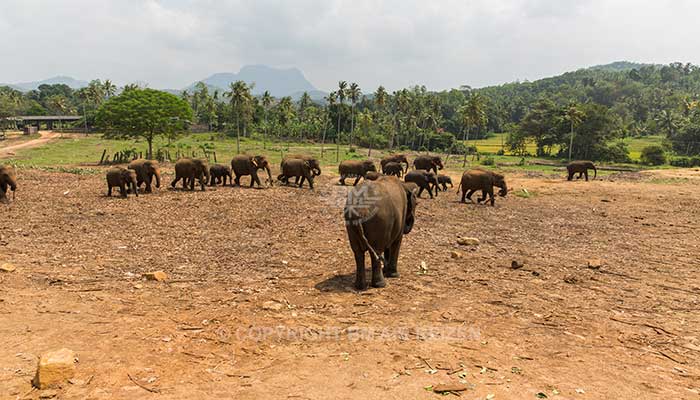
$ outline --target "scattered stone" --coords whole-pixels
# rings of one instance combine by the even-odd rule
[[[521,260],[512,260],[511,265],[511,269],[516,270],[524,267],[524,262]]]
[[[137,283],[133,285],[134,289],[141,289],[143,288],[143,284]]]
[[[0,265],[0,271],[5,272],[13,272],[17,269],[16,268],[13,264],[7,263],[2,263],[4,264]]]
[[[602,260],[598,259],[590,259],[592,260],[588,260],[587,265],[589,269],[599,270],[603,265],[603,264]]]
[[[452,252],[451,250],[451,258],[454,259],[459,259],[463,257],[462,253],[453,250]]]
[[[160,282],[166,281],[167,279],[167,275],[165,272],[161,271],[157,271],[153,272],[149,272],[144,274],[143,276],[148,280],[152,280]]]
[[[35,387],[42,389],[58,386],[74,376],[75,372],[75,352],[65,348],[59,350],[48,352],[42,355],[39,360],[36,374],[32,382]]]
[[[575,284],[579,282],[579,278],[574,275],[570,275],[564,278],[564,282],[570,284]]]
[[[58,391],[54,390],[46,390],[41,392],[40,391],[39,398],[42,399],[48,399],[56,397],[58,395]]]
[[[476,246],[480,244],[480,240],[478,238],[468,237],[459,237],[456,242],[460,245]]]
[[[267,301],[263,303],[262,307],[264,310],[279,311],[283,309],[284,305],[278,302],[274,301]]]
[[[433,387],[433,392],[437,393],[441,393],[460,392],[468,390],[470,388],[464,384],[449,383],[447,384],[439,384]]]

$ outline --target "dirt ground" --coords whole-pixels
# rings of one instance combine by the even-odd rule
[[[463,399],[700,399],[700,171],[616,174],[591,182],[567,182],[562,178],[535,173],[507,175],[512,192],[493,207],[458,203],[454,190],[419,202],[415,230],[405,237],[399,264],[400,278],[389,279],[387,287],[359,293],[352,289],[354,265],[343,224],[342,206],[347,188],[337,186],[331,176],[321,176],[314,191],[279,186],[269,189],[221,188],[196,193],[162,188],[156,193],[127,199],[106,198],[104,178],[20,169],[16,202],[0,206],[0,263],[11,262],[18,270],[0,274],[0,399],[39,398],[43,393],[30,387],[39,354],[51,349],[68,348],[77,352],[77,381],[60,389],[57,397],[88,399],[186,398],[293,399],[433,399],[441,396],[430,390],[440,384],[466,384]],[[170,276],[167,283],[144,281],[143,272],[163,270]],[[459,235],[479,238],[479,246],[457,245]],[[588,261],[602,260],[600,269],[588,268]],[[523,268],[511,269],[512,260],[524,261]]]
[[[61,136],[62,134],[51,131],[42,131],[39,138],[29,140],[25,140],[21,135],[10,135],[7,140],[0,142],[0,159],[14,156],[18,150],[22,150],[46,145],[48,142]]]

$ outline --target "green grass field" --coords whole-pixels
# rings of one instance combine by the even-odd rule
[[[24,167],[59,168],[89,167],[97,165],[104,150],[110,157],[117,152],[130,149],[146,154],[148,144],[144,141],[104,139],[100,134],[92,134],[88,136],[72,135],[56,140],[45,146],[18,151],[16,156],[9,162]],[[340,145],[340,154],[336,157],[336,146],[332,143],[324,146],[323,158],[321,155],[321,145],[312,143],[267,142],[264,147],[262,141],[248,138],[241,138],[241,153],[265,154],[273,165],[277,165],[285,154],[294,153],[311,154],[321,159],[321,164],[327,167],[337,165],[337,160],[366,157],[369,150],[361,148],[351,151],[347,145]],[[203,156],[202,145],[216,152],[217,163],[227,164],[236,153],[236,139],[220,133],[196,133],[181,137],[168,146],[164,139],[157,140],[154,144],[154,151],[167,146],[173,158],[177,153],[190,155],[195,151],[197,157]],[[468,156],[466,166],[483,165],[488,163],[487,159],[492,159],[495,165],[485,165],[490,168],[495,167],[505,170],[528,170],[555,173],[560,173],[561,167],[531,164],[536,158],[527,158],[525,164],[521,163],[521,157],[507,155],[499,156],[494,154],[503,147],[505,140],[505,134],[497,134],[487,139],[469,141],[471,145],[475,145],[482,154],[480,158],[473,155]],[[661,144],[662,138],[653,136],[640,139],[627,139],[632,159],[638,159],[642,148],[652,144]],[[446,160],[447,168],[451,170],[461,170],[465,165],[463,156],[453,155]],[[371,154],[375,159],[380,157],[386,152],[374,149]],[[534,145],[530,144],[527,150],[534,154]]]

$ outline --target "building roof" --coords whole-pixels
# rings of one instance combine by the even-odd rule
[[[79,116],[16,116],[14,117],[10,117],[6,118],[7,120],[24,121],[74,121],[83,118]]]

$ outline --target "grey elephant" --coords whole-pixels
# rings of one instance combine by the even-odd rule
[[[205,186],[209,182],[210,176],[208,163],[205,159],[181,158],[175,163],[175,171],[176,175],[170,186],[174,188],[179,180],[183,179],[183,189],[194,190],[195,179],[198,181],[202,191],[206,191]]]
[[[413,164],[415,169],[420,170],[420,169],[429,171],[432,170],[436,175],[438,172],[438,170],[442,170],[444,167],[440,156],[436,156],[422,155],[415,158]]]
[[[597,178],[597,170],[594,164],[590,161],[579,160],[570,162],[567,166],[567,170],[568,174],[567,180],[570,181],[572,180],[574,175],[577,173],[579,174],[577,179],[580,179],[584,174],[586,182],[588,179],[588,170],[591,169],[594,171],[594,175],[593,179]]]
[[[387,175],[389,175],[385,170],[385,165],[388,163],[397,163],[401,166],[403,174],[407,172],[409,164],[406,155],[402,154],[392,154],[394,155],[389,155],[381,159],[380,164],[382,168],[382,172]],[[405,163],[405,168],[401,165]]]
[[[301,159],[286,159],[281,162],[281,174],[276,178],[282,182],[287,183],[291,177],[295,177],[298,181],[298,186],[302,188],[304,181],[308,181],[310,189],[313,189],[313,184],[315,175],[312,167],[308,161]]]
[[[135,171],[121,167],[114,167],[107,170],[106,177],[108,187],[107,196],[112,197],[112,191],[114,187],[119,187],[120,193],[122,198],[128,198],[128,192],[134,193],[138,198],[137,181],[137,175]]]
[[[209,167],[210,177],[209,182],[210,186],[214,186],[218,184],[226,185],[228,180],[230,185],[233,185],[232,171],[230,167],[223,165],[219,164],[215,164]]]
[[[13,201],[14,199],[17,187],[16,173],[14,168],[9,165],[0,165],[0,202],[4,203],[8,203],[7,194],[9,188],[13,193]]]
[[[290,159],[299,159],[307,161],[312,171],[313,177],[321,175],[321,170],[319,161],[313,156],[302,154],[287,154],[282,161],[283,162]],[[295,177],[294,185],[298,184],[299,177]],[[284,181],[285,185],[288,182]]]
[[[490,199],[491,206],[495,205],[493,186],[500,187],[499,196],[505,197],[508,191],[504,176],[493,172],[479,169],[473,169],[464,172],[457,190],[458,194],[462,190],[461,202],[465,203],[468,198],[471,202],[471,197],[476,190],[481,190],[482,196],[476,201],[479,203],[487,199],[487,195]]]
[[[391,175],[396,176],[400,178],[402,177],[405,171],[403,165],[397,162],[388,162],[382,165],[382,173],[386,175]]]
[[[420,170],[414,170],[407,173],[404,177],[404,182],[412,182],[416,184],[419,188],[417,195],[419,199],[424,190],[427,190],[429,194],[431,199],[434,198],[433,193],[433,189],[435,189],[435,196],[437,196],[437,190],[438,182],[437,177],[432,171]]]
[[[155,187],[160,189],[160,170],[158,162],[154,160],[138,159],[130,162],[127,168],[136,171],[137,181],[137,188],[140,188],[142,184],[145,184],[145,193],[151,193],[153,180],[155,177]]]
[[[261,155],[249,156],[251,155],[239,155],[232,158],[231,165],[235,178],[235,185],[240,187],[240,177],[250,175],[251,179],[250,187],[253,187],[256,183],[259,187],[263,187],[256,171],[260,169],[265,169],[267,173],[270,186],[273,184],[269,163],[266,157]]]
[[[358,181],[365,176],[366,172],[372,171],[376,172],[376,168],[374,164],[371,160],[345,160],[340,163],[339,167],[339,171],[340,177],[339,182],[341,185],[345,185],[345,179],[348,177],[357,177],[353,184],[353,186],[357,185]]]
[[[438,182],[439,186],[438,186],[437,190],[440,190],[440,186],[444,192],[448,190],[447,186],[449,183],[450,187],[454,187],[450,176],[439,174],[437,177]]]
[[[344,217],[350,245],[353,252],[356,266],[355,287],[359,290],[368,289],[365,274],[365,253],[369,252],[372,269],[371,285],[376,288],[380,288],[386,285],[384,277],[399,277],[397,264],[403,236],[411,232],[415,219],[416,197],[411,184],[403,184],[398,178],[391,176],[383,176],[374,181],[367,180],[349,192],[344,210]]]

